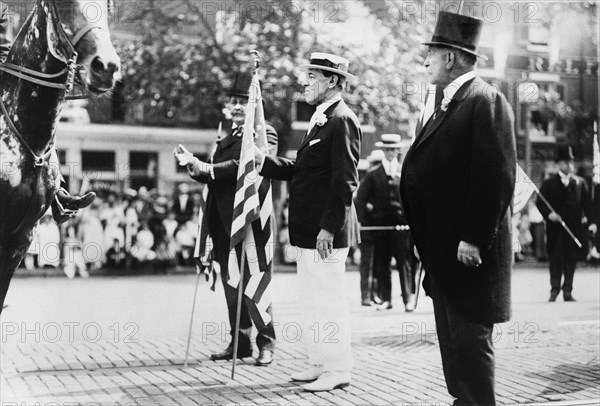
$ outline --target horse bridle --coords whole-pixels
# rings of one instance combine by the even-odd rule
[[[102,27],[94,26],[88,24],[77,31],[73,38],[68,40],[73,49],[73,53],[67,64],[67,66],[58,73],[48,74],[20,66],[9,63],[0,63],[0,70],[16,77],[41,86],[57,89],[64,90],[66,94],[70,93],[73,89],[74,81],[80,77],[76,74],[85,69],[82,65],[76,63],[78,54],[75,50],[78,43],[91,31],[95,29],[102,29]],[[34,166],[39,167],[43,166],[53,152],[54,146],[55,134],[53,134],[47,151],[41,155],[37,155],[22,136],[11,119],[7,110],[0,96],[0,109],[3,114],[10,129],[30,153],[34,159]],[[67,72],[67,79],[65,83],[57,83],[50,80],[64,76]]]

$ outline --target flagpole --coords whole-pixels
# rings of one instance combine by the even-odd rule
[[[582,244],[577,238],[561,217],[560,223],[561,225],[573,240],[580,249],[583,248]],[[551,211],[551,212],[555,212],[555,211],[548,201],[543,195],[534,183],[533,182],[531,183],[537,195],[541,198],[544,203]]]

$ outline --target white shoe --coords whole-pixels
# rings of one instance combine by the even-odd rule
[[[410,294],[408,298],[407,302],[405,305],[405,311],[407,312],[411,312],[415,310],[415,296],[414,294]]]
[[[291,375],[290,378],[292,381],[305,382],[311,382],[317,380],[323,372],[322,366],[315,365],[304,371],[298,372]]]
[[[341,389],[346,387],[350,385],[350,372],[346,371],[326,371],[315,381],[304,386],[303,389],[309,392],[313,392],[330,391],[336,389]]]

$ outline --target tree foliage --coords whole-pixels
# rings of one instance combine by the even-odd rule
[[[391,0],[378,0],[326,2],[304,1],[253,2],[249,1],[209,2],[170,0],[145,1],[135,25],[124,28],[137,35],[121,37],[117,42],[124,66],[124,96],[128,110],[126,117],[129,122],[159,125],[186,125],[215,128],[222,117],[222,93],[229,86],[235,70],[248,70],[249,51],[255,48],[265,56],[260,70],[267,112],[280,133],[287,133],[291,124],[291,112],[294,100],[300,92],[298,65],[309,57],[311,51],[333,52],[345,56],[351,61],[350,70],[360,78],[348,86],[349,101],[364,123],[373,124],[382,129],[395,131],[418,109],[420,84],[417,67],[422,66],[422,48],[419,43],[431,28],[419,23],[416,17],[404,15],[399,2]]]

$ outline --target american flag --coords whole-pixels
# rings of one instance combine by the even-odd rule
[[[598,123],[596,120],[594,123],[593,156],[593,184],[600,184],[600,149],[598,137],[599,137],[598,130]]]
[[[248,305],[251,316],[259,328],[269,323],[271,319],[268,310],[271,305],[271,292],[270,287],[273,250],[273,234],[271,228],[271,218],[273,211],[271,182],[258,174],[254,164],[254,137],[256,133],[256,146],[267,152],[267,138],[260,86],[257,74],[254,74],[251,84],[244,128],[241,154],[239,163],[231,235],[230,253],[228,266],[229,276],[228,284],[236,288],[240,281],[240,263],[243,243],[245,249],[244,262],[244,294],[252,300]]]
[[[525,208],[531,196],[537,189],[535,185],[529,177],[517,163],[517,172],[516,176],[515,189],[513,197],[513,213],[517,213]]]

